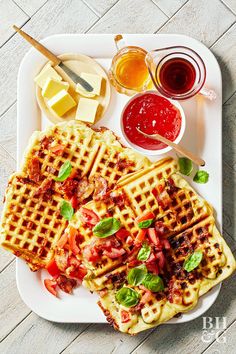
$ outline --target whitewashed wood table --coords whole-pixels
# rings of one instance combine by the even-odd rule
[[[224,235],[232,250],[236,252],[236,142],[236,0],[101,0],[0,0],[0,195],[3,196],[7,178],[16,168],[16,112],[17,108],[16,95],[17,72],[21,60],[30,47],[10,28],[13,23],[32,34],[35,38],[41,39],[51,34],[64,33],[180,33],[190,35],[201,41],[211,49],[216,56],[221,66],[223,78],[223,173]],[[165,325],[133,337],[116,332],[106,324],[55,324],[40,318],[29,310],[19,297],[15,280],[15,258],[0,249],[0,353],[19,354],[48,354],[67,353],[83,354],[132,353],[138,354],[165,353],[235,353],[236,339],[236,298],[235,275],[224,283],[218,299],[205,315],[211,317],[225,317],[226,327],[218,329],[218,339],[213,335],[204,336],[202,317],[183,325]]]

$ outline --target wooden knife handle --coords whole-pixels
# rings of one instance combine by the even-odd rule
[[[14,30],[17,32],[34,47],[42,54],[46,57],[51,61],[52,61],[54,65],[59,65],[61,61],[60,59],[45,47],[40,43],[29,35],[19,28],[17,26],[13,25]]]

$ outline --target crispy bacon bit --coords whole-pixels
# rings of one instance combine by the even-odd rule
[[[131,161],[127,159],[118,158],[118,160],[116,164],[117,169],[122,170],[126,169],[130,167],[134,167],[135,165],[134,161]]]
[[[65,292],[71,294],[73,289],[77,284],[76,280],[74,279],[70,279],[63,275],[61,275],[56,278],[56,282],[60,289]]]
[[[93,180],[94,184],[94,190],[93,199],[96,201],[103,200],[107,193],[108,189],[108,185],[106,179],[101,176],[95,176]]]
[[[47,166],[46,171],[51,174],[55,175],[56,169],[51,166]]]
[[[173,279],[169,281],[168,288],[169,292],[168,295],[168,299],[170,303],[181,304],[182,304],[182,294],[180,288],[178,286],[177,282]]]
[[[128,203],[127,199],[124,193],[119,193],[121,194],[113,193],[114,192],[110,193],[109,198],[110,196],[109,200],[113,200],[111,201],[120,208],[124,207],[126,203],[127,205]]]
[[[147,289],[143,286],[141,284],[140,289],[142,286],[142,290],[144,290],[144,293],[142,297],[140,302],[144,304],[148,303],[152,298],[153,296],[151,291]]]
[[[156,221],[155,224],[155,229],[159,237],[160,236],[164,236],[170,232],[169,226],[168,228],[162,221]]]
[[[111,248],[111,250],[109,251],[106,250],[102,253],[106,256],[112,259],[115,259],[120,257],[124,255],[126,252],[123,248],[117,249],[119,248]]]
[[[62,145],[58,144],[56,145],[52,147],[51,147],[50,151],[51,149],[51,152],[58,156],[62,156],[65,149],[66,148]]]
[[[172,195],[176,193],[177,193],[180,188],[176,186],[172,178],[170,177],[169,177],[166,182],[166,186],[168,187],[168,191],[170,195]]]
[[[43,150],[48,149],[52,142],[53,142],[53,139],[54,138],[45,136],[41,139],[40,144]]]
[[[112,273],[105,275],[106,278],[111,281],[112,284],[117,288],[119,288],[124,282],[126,278],[126,272],[124,271],[120,273]]]
[[[104,290],[98,291],[99,296],[102,298],[106,296],[108,292],[108,290],[106,289],[102,289]]]
[[[121,310],[121,321],[122,323],[126,323],[130,321],[131,320],[130,313],[124,310]]]
[[[90,197],[94,190],[94,184],[88,181],[87,177],[83,177],[78,183],[77,190],[77,196],[78,198],[81,202],[89,197]]]
[[[41,178],[41,171],[40,162],[38,158],[39,157],[33,157],[29,163],[29,178],[36,183],[40,182]]]
[[[144,303],[140,301],[136,306],[130,308],[129,310],[131,314],[140,313],[144,306]]]
[[[45,179],[37,190],[35,191],[34,196],[37,197],[42,196],[45,201],[51,200],[53,193],[54,193],[53,188],[53,183],[54,181],[50,178],[46,178],[48,179]]]
[[[69,199],[70,199],[75,195],[77,195],[77,191],[79,182],[77,180],[73,179],[67,179],[62,183],[60,185],[60,191]]]
[[[20,183],[25,184],[33,184],[33,185],[36,183],[29,178],[27,177],[17,177],[17,179]]]
[[[162,192],[156,195],[156,198],[159,205],[164,210],[168,209],[170,207],[172,200],[169,195],[167,191],[165,190],[162,191]]]

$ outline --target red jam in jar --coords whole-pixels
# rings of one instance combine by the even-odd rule
[[[180,112],[177,107],[172,104],[169,100],[154,93],[143,93],[130,101],[123,113],[122,120],[124,132],[130,142],[143,148],[149,150],[159,150],[167,147],[164,143],[144,136],[137,131],[136,127],[148,134],[153,134],[157,133],[172,141],[174,141],[179,135],[181,127],[181,121],[182,121]]]

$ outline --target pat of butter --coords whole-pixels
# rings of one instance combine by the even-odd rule
[[[42,96],[49,99],[56,95],[58,92],[64,89],[64,90],[68,91],[69,87],[69,83],[67,82],[59,81],[52,78],[48,78],[46,81],[45,85],[43,87],[42,92]]]
[[[36,85],[40,86],[42,89],[45,84],[48,78],[52,78],[58,81],[61,81],[62,79],[62,77],[49,65],[48,65],[43,68],[43,69],[34,79],[34,81],[38,84]]]
[[[83,87],[79,84],[76,85],[76,92],[77,92],[84,96],[89,97],[93,97],[96,95],[100,95],[101,89],[102,77],[98,75],[89,73],[86,73],[82,72],[80,76],[86,81],[93,87],[93,91],[91,92],[86,91]]]
[[[51,109],[59,116],[62,116],[73,107],[77,104],[76,103],[72,97],[67,91],[63,89],[63,90],[60,91],[54,96],[49,100],[48,99],[48,104]]]
[[[91,123],[94,123],[96,117],[97,109],[99,104],[97,100],[86,98],[80,98],[76,114],[76,118],[74,119],[78,120]]]

